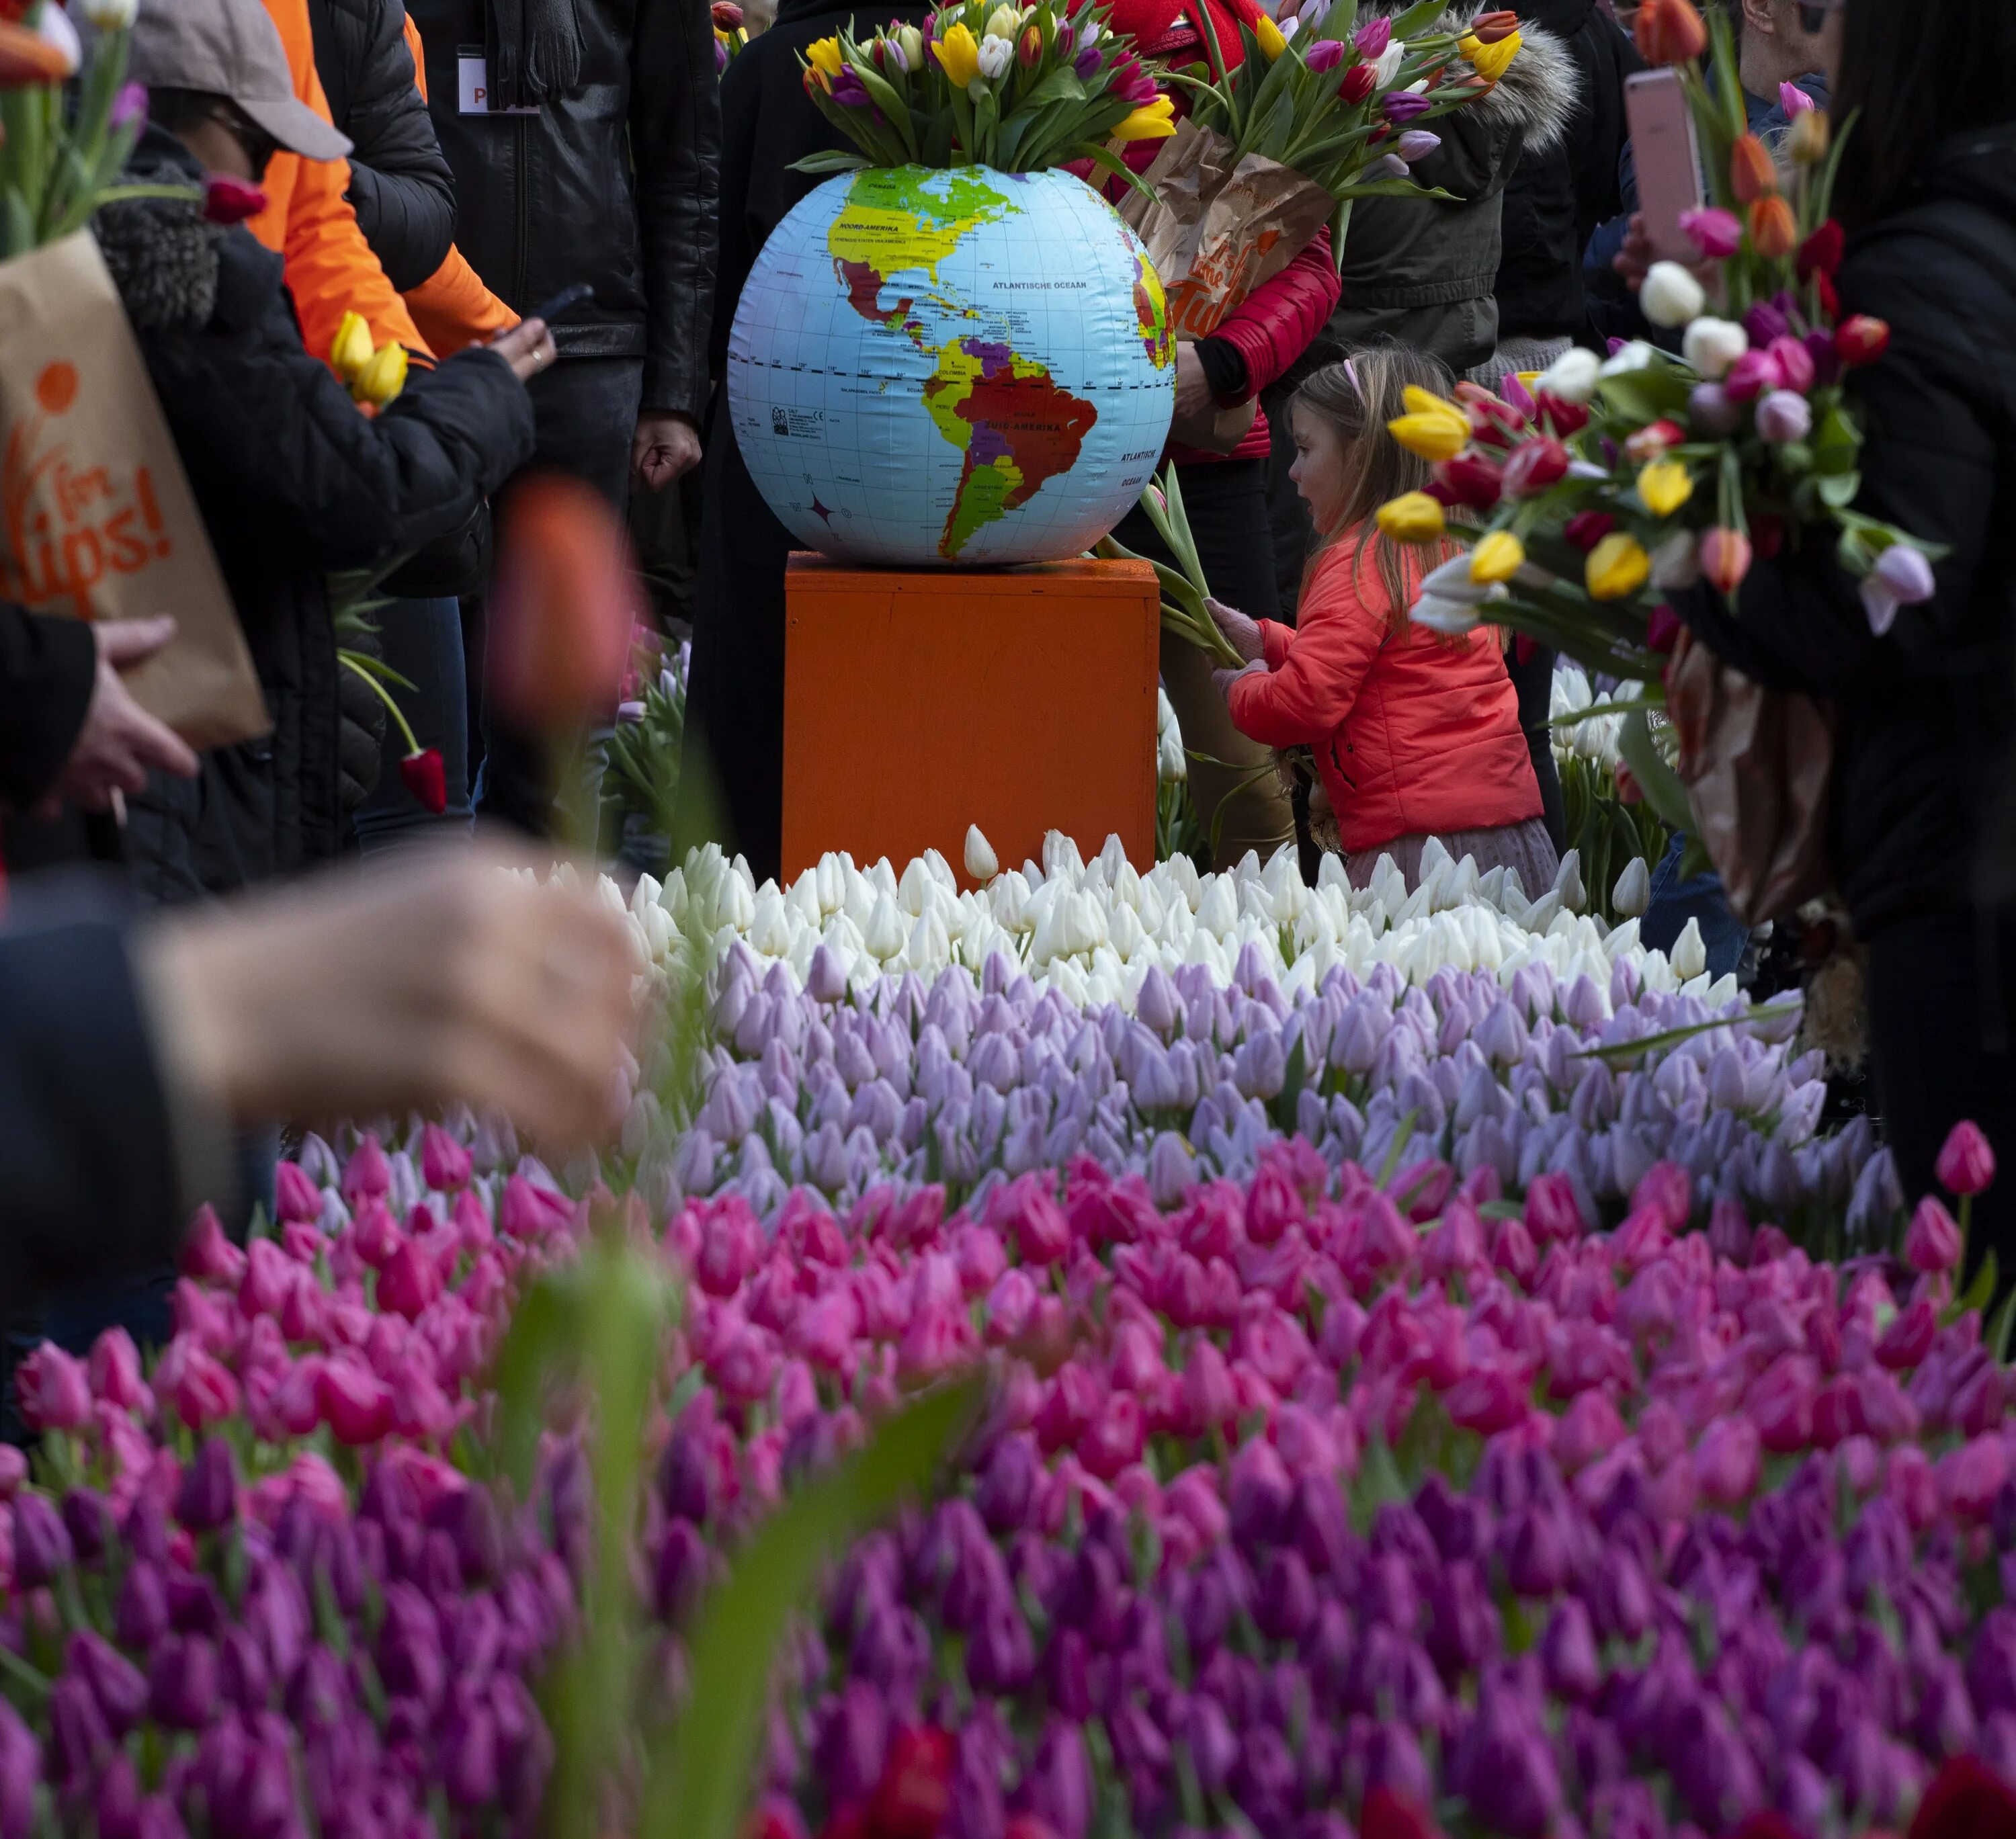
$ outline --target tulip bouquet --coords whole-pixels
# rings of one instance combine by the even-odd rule
[[[922,27],[892,24],[864,41],[846,31],[812,42],[801,60],[806,94],[861,151],[819,154],[798,163],[805,171],[828,173],[873,166],[983,164],[1005,172],[1032,172],[1087,159],[1132,182],[1132,175],[1106,144],[1165,136],[1172,131],[1168,102],[1158,95],[1154,78],[1103,23],[1103,9],[1088,0],[1071,6],[989,5],[987,0],[968,0],[938,13]]]
[[[405,381],[409,358],[405,347],[394,339],[374,349],[369,325],[358,312],[347,310],[341,318],[327,360],[366,415],[373,415],[399,395]]]
[[[1755,555],[1773,555],[1817,527],[1833,532],[1841,563],[1858,578],[1871,628],[1885,632],[1899,606],[1929,598],[1933,584],[1926,546],[1854,509],[1861,438],[1844,394],[1845,374],[1883,355],[1888,329],[1863,317],[1838,322],[1832,275],[1842,255],[1843,232],[1827,212],[1836,154],[1826,116],[1793,96],[1794,124],[1778,155],[1747,131],[1726,19],[1705,25],[1687,0],[1658,0],[1638,13],[1641,50],[1682,64],[1715,200],[1684,221],[1721,297],[1715,311],[1696,273],[1672,261],[1653,265],[1640,296],[1648,318],[1680,334],[1679,358],[1641,341],[1622,345],[1605,361],[1573,351],[1537,377],[1508,379],[1499,397],[1464,383],[1449,401],[1416,390],[1393,435],[1436,465],[1431,484],[1381,509],[1381,527],[1400,541],[1439,538],[1455,513],[1470,548],[1427,576],[1415,617],[1441,630],[1463,630],[1487,617],[1566,651],[1592,668],[1655,685],[1679,626],[1661,596],[1705,579],[1734,603]],[[1678,790],[1645,743],[1642,710],[1625,724],[1629,764],[1669,808]],[[1717,82],[1708,88],[1694,62],[1711,44]]]
[[[1121,213],[1143,237],[1169,293],[1172,324],[1185,339],[1207,336],[1240,300],[1292,260],[1328,222],[1341,247],[1352,202],[1359,197],[1446,196],[1414,183],[1408,170],[1440,143],[1426,122],[1478,99],[1502,75],[1521,48],[1514,14],[1485,14],[1463,36],[1432,31],[1447,7],[1425,0],[1399,15],[1358,20],[1359,0],[1306,0],[1300,12],[1240,27],[1243,56],[1230,69],[1213,33],[1209,63],[1171,75],[1191,96],[1190,113],[1143,175],[1153,200],[1126,199]]]

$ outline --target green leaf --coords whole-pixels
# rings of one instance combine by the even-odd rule
[[[1652,1051],[1668,1048],[1721,1027],[1769,1027],[1796,1019],[1801,1013],[1801,1005],[1792,1005],[1757,1009],[1741,1016],[1710,1020],[1625,1041],[1572,1052],[1566,1057],[1600,1059],[1611,1064],[1622,1064]]]
[[[1349,1492],[1350,1517],[1354,1531],[1361,1538],[1369,1532],[1380,1508],[1387,1504],[1405,1502],[1409,1496],[1395,1455],[1383,1436],[1374,1436],[1363,1449],[1357,1475]]]
[[[1675,413],[1687,407],[1690,386],[1679,374],[1656,362],[1640,369],[1624,372],[1602,380],[1597,387],[1604,401],[1612,410],[1636,423],[1643,424]]]
[[[508,1478],[521,1499],[529,1492],[542,1422],[540,1403],[547,1376],[563,1359],[579,1320],[578,1297],[573,1287],[556,1274],[541,1278],[517,1306],[495,1365],[494,1382],[497,1398],[496,1471]]]
[[[1412,41],[1420,37],[1435,24],[1447,9],[1442,0],[1418,0],[1417,4],[1393,18],[1391,36],[1395,40]]]
[[[769,1697],[773,1657],[794,1614],[808,1601],[823,1571],[855,1538],[905,1500],[920,1495],[977,1417],[981,1382],[970,1379],[928,1394],[877,1428],[864,1447],[833,1470],[809,1480],[783,1507],[760,1524],[733,1562],[726,1578],[703,1603],[689,1646],[689,1697],[672,1727],[653,1745],[636,1823],[639,1839],[738,1839]]]
[[[2013,1326],[2016,1326],[2016,1289],[2011,1290],[1983,1330],[1983,1341],[1998,1365],[2008,1365],[2008,1348]]]
[[[1625,717],[1618,733],[1618,751],[1658,815],[1672,829],[1692,830],[1694,827],[1686,788],[1654,743],[1646,714],[1639,711]]]
[[[1298,1034],[1287,1060],[1282,1088],[1266,1108],[1278,1129],[1287,1134],[1294,1133],[1299,1097],[1306,1081],[1306,1058],[1305,1042]]]
[[[1998,1269],[1995,1251],[1992,1247],[1985,1252],[1975,1277],[1966,1291],[1949,1305],[1944,1318],[1950,1323],[1968,1312],[1984,1310],[1993,1298],[1997,1283]]]
[[[1819,496],[1830,508],[1838,511],[1848,509],[1859,495],[1862,480],[1859,470],[1820,477],[1815,483]]]

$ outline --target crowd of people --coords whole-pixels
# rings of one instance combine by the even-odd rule
[[[48,1279],[77,1217],[149,1222],[120,1249],[139,1269],[164,1264],[180,1196],[271,1179],[262,1118],[293,1109],[463,1095],[507,1102],[561,1135],[588,1128],[615,1050],[619,955],[592,914],[555,893],[477,923],[463,869],[391,868],[319,900],[211,912],[207,903],[353,854],[392,857],[423,834],[466,834],[473,812],[549,837],[556,790],[545,749],[482,693],[492,525],[531,468],[570,473],[622,513],[686,480],[673,521],[695,524],[687,783],[711,790],[759,881],[780,862],[785,564],[792,540],[755,488],[718,400],[729,323],[765,237],[817,181],[797,164],[836,141],[801,88],[800,54],[858,11],[849,0],[788,0],[725,67],[701,0],[142,0],[131,55],[148,117],[128,176],[165,189],[225,174],[264,194],[247,221],[222,225],[179,196],[110,203],[93,224],[230,589],[274,725],[266,739],[195,754],[136,704],[122,677],[169,635],[166,620],[95,629],[0,606],[0,845],[20,909],[0,952],[0,1243]],[[1178,358],[1176,466],[1217,619],[1247,666],[1214,673],[1203,653],[1165,638],[1162,679],[1200,762],[1191,784],[1222,863],[1298,842],[1309,872],[1328,848],[1361,882],[1384,853],[1412,880],[1430,836],[1545,886],[1568,840],[1547,727],[1552,654],[1483,630],[1452,641],[1409,621],[1425,556],[1384,540],[1371,514],[1421,468],[1382,434],[1407,385],[1487,384],[1622,337],[1653,336],[1633,293],[1646,265],[1622,95],[1637,60],[1629,0],[1529,0],[1521,54],[1484,99],[1449,117],[1413,177],[1437,196],[1361,200],[1340,253],[1325,234]],[[1824,557],[1761,562],[1737,619],[1705,588],[1677,607],[1700,635],[1761,681],[1831,695],[1841,722],[1835,846],[1843,894],[1868,959],[1876,1072],[1912,1192],[1957,1117],[2016,1128],[2014,803],[2003,796],[2016,707],[2016,579],[1999,537],[2016,499],[2016,35],[2001,0],[1727,0],[1752,128],[1782,133],[1791,90],[1854,112],[1838,201],[1854,238],[1838,280],[1844,302],[1891,322],[1893,350],[1867,377],[1865,497],[1876,512],[1946,545],[1935,598],[1877,638]],[[416,800],[375,691],[338,662],[333,576],[372,578],[376,639],[420,746],[441,756],[441,796]],[[1257,0],[1115,0],[1112,25],[1154,58],[1235,57]],[[405,357],[405,387],[366,414],[331,367],[350,315]],[[160,917],[135,933],[114,913],[46,909],[30,870],[109,864],[118,902]],[[358,939],[436,940],[388,980]],[[1137,552],[1164,553],[1145,516],[1118,533]],[[463,975],[427,957],[488,937]],[[564,997],[607,1019],[571,1038]],[[921,22],[923,0],[877,10]]]

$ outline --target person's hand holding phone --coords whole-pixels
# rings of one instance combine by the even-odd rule
[[[551,367],[556,356],[556,348],[545,321],[535,316],[524,320],[491,340],[488,348],[505,359],[520,382],[529,382],[535,375]]]

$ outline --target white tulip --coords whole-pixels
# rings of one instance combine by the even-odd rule
[[[1674,530],[1653,549],[1650,560],[1650,579],[1654,587],[1662,591],[1679,591],[1692,586],[1701,578],[1697,542],[1694,533],[1684,529]]]
[[[984,885],[992,882],[999,872],[996,855],[977,825],[970,826],[964,842],[963,863],[967,875],[973,881]]]
[[[1611,894],[1611,907],[1622,917],[1634,920],[1646,911],[1650,900],[1650,871],[1643,856],[1633,857],[1617,879]]]
[[[1423,594],[1410,609],[1410,620],[1445,636],[1460,636],[1474,629],[1481,622],[1474,605],[1465,605],[1438,596]]]
[[[1740,323],[1712,316],[1700,316],[1688,324],[1682,340],[1683,355],[1688,365],[1705,380],[1720,379],[1750,349],[1748,333]]]
[[[1653,363],[1657,354],[1654,347],[1644,340],[1633,340],[1623,346],[1600,365],[1599,376],[1604,378],[1618,376],[1647,368]]]
[[[1011,40],[990,34],[980,40],[977,52],[977,65],[980,75],[991,81],[997,80],[1006,74],[1013,61],[1014,45]]]
[[[1703,313],[1708,303],[1704,289],[1691,272],[1676,261],[1661,261],[1651,265],[1642,284],[1640,296],[1640,308],[1652,324],[1671,329],[1687,326]]]
[[[1586,404],[1593,398],[1600,375],[1601,361],[1591,351],[1579,347],[1571,347],[1553,362],[1538,380],[1539,391],[1567,403]]]
[[[1420,596],[1466,606],[1481,603],[1489,595],[1492,584],[1476,582],[1471,574],[1471,557],[1466,553],[1452,558],[1425,575],[1420,583]]]
[[[1579,849],[1571,848],[1561,860],[1553,891],[1561,895],[1563,909],[1571,913],[1579,913],[1586,902],[1586,894],[1580,872]]]
[[[137,0],[86,0],[82,9],[88,21],[96,30],[103,31],[129,29],[134,23],[137,15]]]
[[[1697,920],[1690,916],[1671,950],[1669,959],[1673,975],[1684,982],[1703,974],[1708,967],[1705,949]]]
[[[1391,40],[1374,66],[1374,90],[1382,91],[1390,88],[1397,76],[1406,55],[1406,45],[1402,40]]]

